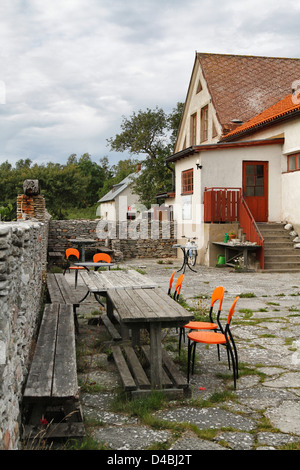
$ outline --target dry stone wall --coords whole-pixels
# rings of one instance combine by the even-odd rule
[[[84,238],[95,239],[95,243],[90,245],[86,246],[86,260],[91,260],[92,256],[103,247],[113,250],[113,258],[115,262],[132,258],[168,258],[176,257],[176,250],[172,247],[176,240],[176,231],[173,222],[166,223],[157,221],[151,222],[128,221],[120,224],[114,224],[113,227],[107,227],[98,220],[51,220],[49,227],[49,238],[48,249],[49,253],[54,252],[64,254],[66,249],[73,245],[69,241],[70,238]]]
[[[46,265],[47,243],[47,224],[37,221],[21,221],[15,222],[8,222],[0,223],[0,450],[16,450],[20,448],[22,394],[29,368],[31,350],[40,315]]]

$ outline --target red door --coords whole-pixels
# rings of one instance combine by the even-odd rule
[[[244,198],[256,222],[264,222],[268,220],[268,162],[250,161],[243,161],[243,192]]]

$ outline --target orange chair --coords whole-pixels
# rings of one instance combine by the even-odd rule
[[[93,262],[99,262],[103,261],[107,263],[110,263],[111,261],[111,256],[105,253],[98,253],[93,256]]]
[[[171,291],[174,279],[174,278],[176,271],[177,270],[174,270],[170,278],[169,283],[168,291],[168,295],[171,296]]]
[[[194,373],[195,351],[197,343],[208,344],[225,345],[227,350],[228,358],[230,357],[232,362],[234,383],[234,388],[236,388],[236,380],[238,377],[238,359],[237,350],[230,329],[230,325],[233,314],[235,310],[235,306],[239,298],[237,295],[229,311],[226,325],[224,333],[220,333],[212,331],[193,331],[188,334],[188,364],[187,381],[189,384],[190,374],[190,368],[191,356],[192,358],[192,374]],[[230,361],[229,366],[230,368]]]
[[[192,321],[180,328],[179,343],[179,353],[180,355],[182,335],[185,339],[184,329],[197,330],[215,330],[215,331],[219,330],[224,333],[222,326],[220,322],[220,315],[224,296],[225,288],[220,286],[215,288],[212,294],[209,315],[210,322],[206,322]],[[213,321],[213,315],[214,307],[217,301],[219,301],[218,309],[216,319],[217,323]],[[219,348],[218,345],[218,356],[220,360]]]
[[[72,262],[70,259],[71,257],[75,257],[78,261],[80,256],[80,255],[78,250],[74,248],[68,248],[65,253],[66,255],[67,265],[63,273],[65,275],[67,269],[70,270],[75,270],[75,288],[77,287],[78,271],[86,268],[83,267],[81,266],[72,266],[71,263]]]
[[[176,283],[175,290],[173,295],[174,301],[175,299],[178,303],[180,292],[182,287],[182,283],[184,278],[184,274],[181,274],[178,278]]]

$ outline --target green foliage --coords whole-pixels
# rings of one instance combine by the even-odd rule
[[[13,205],[9,203],[5,206],[1,206],[0,209],[0,221],[3,220],[9,220],[10,218],[10,214],[12,213],[13,209]]]
[[[128,151],[130,154],[145,155],[146,157],[142,164],[143,173],[134,181],[133,190],[139,197],[140,202],[149,209],[153,203],[157,203],[156,195],[162,193],[167,192],[172,190],[172,171],[165,164],[165,159],[173,152],[173,148],[175,143],[183,109],[183,103],[177,103],[176,108],[168,115],[161,109],[157,107],[153,110],[149,109],[145,111],[134,112],[130,118],[123,117],[121,126],[122,132],[113,138],[108,139],[111,149],[120,152]]]
[[[70,155],[65,165],[50,162],[46,164],[32,165],[31,159],[19,160],[14,167],[7,161],[0,165],[0,213],[2,220],[11,220],[16,218],[16,196],[23,193],[23,182],[27,179],[39,179],[41,192],[45,199],[47,210],[54,219],[81,218],[91,218],[96,217],[97,202],[101,196],[105,184],[114,176],[114,181],[118,182],[135,168],[136,163],[129,160],[121,161],[116,165],[110,166],[106,157],[100,160],[100,165],[92,161],[89,154],[85,153],[78,160],[75,154]]]

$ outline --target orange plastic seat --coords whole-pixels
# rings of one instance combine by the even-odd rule
[[[105,253],[96,253],[93,257],[93,262],[100,262],[102,261],[108,263],[112,262],[111,261],[111,256]]]
[[[75,272],[75,288],[77,287],[78,271],[79,270],[85,269],[84,267],[80,266],[72,266],[71,263],[70,257],[75,257],[78,261],[80,256],[80,255],[78,250],[74,248],[68,248],[65,253],[66,257],[67,263],[66,267],[63,273],[64,275],[67,269],[76,271]]]
[[[226,346],[228,356],[228,360],[230,358],[232,363],[234,383],[234,388],[236,388],[236,380],[238,377],[238,356],[236,347],[234,341],[233,337],[230,330],[230,325],[233,314],[235,310],[235,306],[239,298],[237,295],[229,311],[226,326],[224,332],[219,333],[212,331],[193,331],[188,334],[188,367],[187,378],[188,384],[190,377],[190,363],[192,357],[192,374],[194,373],[195,351],[197,343],[205,344],[224,345]],[[230,360],[229,362],[229,368],[230,366]]]
[[[210,322],[191,321],[182,327],[180,328],[179,345],[179,353],[180,355],[182,335],[184,338],[184,329],[197,330],[219,330],[223,332],[222,326],[220,322],[220,315],[225,291],[225,287],[220,286],[215,288],[212,294],[209,315]],[[216,322],[213,321],[213,314],[215,305],[217,301],[219,301],[217,314],[216,318]],[[218,349],[218,356],[219,354],[219,347]]]
[[[168,295],[171,295],[171,291],[174,279],[174,278],[176,271],[175,269],[171,275],[169,282],[168,293]]]

